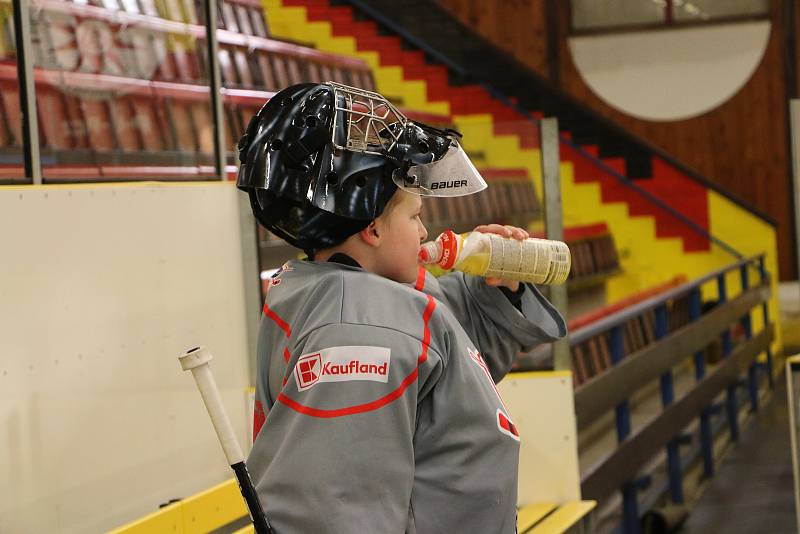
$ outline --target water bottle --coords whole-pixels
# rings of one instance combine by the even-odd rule
[[[506,238],[496,234],[475,232],[456,234],[451,230],[447,230],[435,240],[422,244],[419,254],[419,262],[425,264],[436,264],[444,270],[458,270],[467,274],[548,285],[562,284],[567,279],[571,265],[571,254],[566,244],[562,242],[535,238],[520,240]]]

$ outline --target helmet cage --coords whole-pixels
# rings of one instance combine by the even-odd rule
[[[399,166],[392,174],[392,181],[400,188],[415,195],[445,197],[470,195],[485,189],[487,185],[457,141],[458,133],[452,130],[441,130],[409,121],[395,106],[380,94],[332,82],[326,82],[334,91],[335,110],[331,138],[331,144],[337,152],[343,150],[386,157],[395,160]],[[421,135],[424,139],[429,136],[447,140],[436,154],[432,151],[425,151],[428,157],[426,162],[422,153],[411,157],[408,145],[418,144]]]
[[[334,90],[335,111],[331,139],[331,143],[336,150],[344,150],[382,156],[392,154],[408,121],[408,120],[397,108],[381,95],[377,93],[333,82],[326,82]],[[344,139],[337,139],[343,133]]]

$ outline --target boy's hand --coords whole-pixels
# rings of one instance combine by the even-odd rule
[[[482,233],[490,233],[499,235],[503,237],[523,240],[529,238],[529,233],[524,229],[508,225],[493,224],[479,225],[473,230]],[[485,278],[487,284],[494,287],[503,286],[515,292],[519,289],[519,282],[517,281],[494,278]]]

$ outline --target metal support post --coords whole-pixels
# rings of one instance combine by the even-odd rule
[[[786,365],[787,395],[789,419],[791,452],[794,487],[794,497],[797,532],[800,532],[800,412],[800,356],[792,356],[787,358]]]
[[[39,147],[39,141],[38,120],[36,104],[35,83],[33,72],[34,62],[31,35],[29,0],[13,0],[12,4],[19,85],[20,110],[22,119],[23,152],[25,175],[32,179],[32,183],[38,185],[42,184],[42,174]]]
[[[732,384],[727,387],[726,396],[726,409],[731,441],[737,442],[739,437],[738,420],[738,414],[736,398],[736,385]],[[725,277],[725,273],[717,275],[718,293],[718,300],[720,305],[727,301],[727,293]],[[729,329],[726,326],[726,330],[722,334],[722,354],[726,359],[730,354],[732,350],[732,343]]]
[[[756,373],[757,369],[755,361],[748,366],[748,378],[747,380],[752,412],[758,411],[758,382]],[[751,312],[748,310],[741,320],[741,323],[745,339],[750,339],[752,336],[752,329]],[[740,271],[742,292],[745,292],[749,287],[748,264],[740,265]]]
[[[703,473],[706,478],[713,476],[714,471],[713,442],[710,415],[710,411],[707,407],[701,411],[700,418],[699,436],[703,462]],[[701,297],[699,287],[695,287],[689,295],[689,317],[691,323],[699,319],[701,315]],[[703,351],[697,351],[694,355],[696,382],[702,381],[705,376],[705,363]]]
[[[637,484],[632,480],[620,487],[623,501],[622,534],[638,534],[640,530],[638,511]],[[630,418],[630,409],[627,399],[615,407],[618,442],[623,441],[631,432]],[[623,326],[619,325],[611,329],[608,339],[610,356],[613,365],[617,365],[624,356]]]
[[[773,365],[773,356],[771,347],[768,347],[766,355],[766,365],[768,378],[768,382],[770,389],[774,388]],[[764,256],[760,256],[758,261],[758,265],[761,283],[769,283],[769,277],[765,268],[765,260]],[[762,304],[763,320],[766,328],[769,323],[768,301]]]
[[[215,171],[220,179],[224,181],[227,179],[226,172],[227,163],[225,137],[225,127],[223,113],[221,78],[219,60],[219,47],[216,33],[217,27],[217,0],[205,0],[203,3],[206,28],[209,85],[210,89],[210,102],[213,120],[214,148]]]
[[[610,357],[613,365],[617,365],[624,357],[623,326],[617,326],[611,329],[608,340]],[[616,416],[618,441],[622,441],[627,437],[630,432],[630,416],[629,405],[626,400],[616,407]]]
[[[541,148],[541,171],[543,183],[546,238],[552,240],[563,241],[563,225],[561,191],[560,174],[560,148],[557,118],[546,118],[539,121],[539,129]],[[570,349],[568,339],[563,339],[553,343],[553,352],[554,370],[571,370],[572,366]],[[556,285],[550,287],[549,298],[554,307],[565,317],[567,316],[567,290],[566,285]]]
[[[791,143],[793,178],[793,188],[795,219],[795,238],[797,241],[795,244],[796,257],[798,272],[798,278],[800,278],[800,99],[792,99],[790,102],[790,117]]]
[[[245,310],[250,384],[256,384],[257,370],[256,354],[257,350],[257,342],[263,305],[261,291],[259,243],[257,225],[252,212],[248,196],[242,193],[238,193],[239,220],[241,241],[245,303]]]
[[[680,504],[684,502],[682,483],[682,469],[678,443],[677,439],[673,438],[668,443],[666,448],[670,495],[673,503]],[[662,400],[662,406],[667,407],[674,401],[674,389],[672,372],[669,370],[660,376],[660,385]],[[662,304],[655,309],[655,336],[656,340],[664,338],[668,333],[668,320],[666,304]]]

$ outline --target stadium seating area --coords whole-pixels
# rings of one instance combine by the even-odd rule
[[[88,2],[36,1],[31,20],[35,49],[35,77],[41,149],[45,180],[112,179],[192,178],[213,173],[213,128],[209,95],[205,35],[201,8],[191,1],[151,2]],[[260,3],[246,0],[227,0],[219,4],[218,24],[219,58],[223,90],[225,138],[232,152],[248,120],[275,91],[293,83],[328,79],[368,88],[375,86],[365,62],[270,38]],[[0,143],[7,148],[2,176],[20,176],[22,163],[11,158],[21,147],[21,126],[13,34],[10,28],[10,6],[5,5],[5,23],[0,40],[0,85],[2,92]]]

